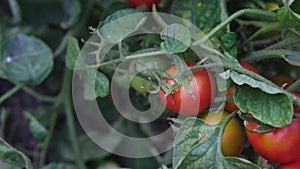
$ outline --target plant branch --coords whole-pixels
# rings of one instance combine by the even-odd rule
[[[78,140],[76,132],[74,116],[72,105],[71,94],[71,88],[72,76],[72,72],[66,68],[65,69],[65,70],[63,82],[63,87],[62,91],[63,91],[64,104],[67,121],[68,128],[69,130],[70,138],[75,156],[76,162],[79,169],[86,169],[84,162],[81,156]]]
[[[17,92],[25,86],[25,84],[21,83],[16,85],[15,86],[0,97],[0,104],[6,100]]]
[[[277,20],[277,14],[275,13],[263,10],[253,9],[243,9],[236,12],[229,17],[218,25],[213,29],[205,36],[201,39],[192,43],[192,46],[196,46],[206,42],[208,40],[212,37],[222,29],[228,24],[235,19],[241,16],[246,15],[254,15],[262,17],[262,16],[265,17],[269,18],[273,20]]]
[[[57,97],[53,96],[55,97],[45,96],[36,92],[30,88],[26,86],[22,89],[25,91],[25,92],[34,97],[38,99],[39,100],[46,102],[48,102],[52,103],[56,101]]]

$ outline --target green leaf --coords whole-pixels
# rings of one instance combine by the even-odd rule
[[[7,1],[9,2],[10,9],[12,13],[13,17],[12,22],[16,23],[20,22],[22,18],[21,16],[21,12],[20,7],[17,1],[18,0],[11,0]]]
[[[24,112],[24,115],[27,120],[29,120],[29,127],[30,131],[34,136],[36,138],[41,142],[43,142],[46,138],[48,134],[48,130],[33,116],[28,112]]]
[[[99,37],[106,42],[116,44],[120,42],[124,39],[129,35],[134,32],[145,22],[146,18],[144,14],[133,9],[125,9],[116,12],[109,16],[102,22],[98,25],[98,29],[97,27]]]
[[[181,53],[185,51],[190,47],[191,43],[191,34],[188,28],[180,24],[170,24],[172,25],[167,25],[163,30],[161,34],[161,39],[164,40],[161,44],[160,46],[161,50],[170,53]]]
[[[77,59],[78,59],[80,50],[77,39],[73,37],[68,37],[67,40],[67,45],[66,60],[66,64],[67,68],[68,68],[72,70],[74,69]]]
[[[289,97],[284,94],[279,93],[277,94],[270,94],[266,93],[259,89],[251,87],[247,85],[240,86],[236,86],[234,94],[234,101],[239,108],[242,112],[251,114],[257,119],[263,123],[276,127],[282,127],[286,126],[290,124],[293,116],[292,102]]]
[[[185,120],[180,127],[180,128],[175,139],[174,145],[173,164],[173,168],[178,169],[203,169],[212,168],[235,169],[258,169],[258,167],[250,162],[246,160],[238,158],[230,157],[223,157],[221,150],[221,144],[222,136],[221,129],[226,124],[222,123],[218,125],[210,125],[198,118],[190,117]]]
[[[62,2],[63,10],[65,13],[64,19],[62,23],[61,22],[61,27],[65,29],[70,27],[74,25],[78,20],[80,15],[81,9],[81,5],[79,0],[63,0]]]
[[[232,32],[229,32],[225,34],[221,37],[221,39],[223,46],[224,50],[228,52],[231,56],[236,57],[237,57],[236,39],[237,36],[236,33]]]
[[[77,167],[75,165],[66,163],[51,163],[41,168],[42,169],[77,169]]]
[[[94,142],[86,135],[83,136],[78,139],[79,147],[84,147],[81,149],[82,157],[84,160],[85,161],[95,160],[104,158],[109,155],[109,152],[105,151]],[[64,153],[60,153],[61,157],[66,160],[69,161],[71,161],[76,160],[71,146],[67,143],[61,143],[63,144],[59,145],[58,149]],[[112,146],[117,146],[118,142],[117,141],[121,139],[115,138],[117,140],[111,141],[113,140],[110,140]],[[90,135],[93,135],[93,133],[90,133]],[[113,139],[112,136],[110,139]]]
[[[253,78],[243,74],[240,74],[234,71],[229,71],[231,72],[230,76],[231,78],[236,84],[241,85],[247,84],[248,85],[254,88],[258,88],[265,92],[270,94],[274,94],[283,93],[281,90],[275,87],[269,85],[263,82],[258,81],[254,79]]]
[[[299,0],[288,0],[284,1],[284,6],[278,9],[277,12],[279,19],[281,23],[292,31],[296,33],[300,36],[300,4]]]
[[[222,21],[223,19],[227,17],[223,3],[224,3],[223,0],[210,0],[209,2],[205,0],[192,0],[188,1],[180,0],[173,0],[173,2],[171,8],[171,14],[173,14],[189,21],[193,24],[197,26],[199,29],[205,33],[209,32],[209,31]]]
[[[109,81],[107,77],[101,72],[92,70],[88,70],[86,76],[83,77],[85,78],[84,85],[84,98],[87,100],[93,100],[97,98],[98,97],[102,97],[100,98],[106,97],[109,93],[110,88],[109,87]],[[92,80],[95,79],[95,81]]]
[[[32,169],[32,167],[31,163],[29,159],[26,155],[21,152],[17,150],[11,146],[1,138],[0,139],[0,160],[4,162],[4,163],[11,164],[11,165],[19,167],[19,168]]]
[[[41,83],[48,76],[52,69],[53,65],[53,58],[52,53],[49,47],[43,42],[41,40],[34,37],[21,34],[10,38],[5,45],[3,52],[3,56],[1,61],[4,68],[5,73],[9,79],[18,82],[23,82],[32,84],[37,85]]]
[[[290,64],[294,66],[300,66],[300,52],[297,52],[297,55],[295,55],[283,56],[284,61],[285,60]]]

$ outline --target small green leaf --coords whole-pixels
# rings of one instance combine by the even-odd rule
[[[300,36],[300,4],[299,0],[288,0],[284,1],[284,6],[278,9],[277,12],[279,19],[281,23],[292,31],[296,33]]]
[[[61,24],[61,27],[65,29],[70,27],[74,25],[78,20],[80,15],[81,9],[81,5],[79,0],[63,0],[62,3],[63,10],[65,14],[64,19]]]
[[[206,123],[200,119],[192,117],[189,117],[184,121],[179,130],[176,136],[174,144],[173,163],[173,168],[178,169],[196,169],[218,168],[229,169],[259,169],[256,165],[244,159],[231,157],[223,157],[221,150],[221,142],[222,138],[221,129],[226,124],[222,123],[218,125],[210,125]]]
[[[106,97],[109,93],[110,88],[109,87],[109,81],[107,77],[101,72],[92,70],[88,70],[86,73],[86,76],[84,76],[85,81],[84,82],[84,98],[87,100],[93,100],[97,98],[98,97],[102,97],[100,98]],[[95,81],[92,80],[94,79]]]
[[[145,21],[146,17],[144,14],[133,9],[123,9],[125,10],[120,10],[107,17],[104,21],[99,24],[97,29],[99,37],[106,42],[116,44],[120,42],[124,39],[129,35],[137,30]]]
[[[27,120],[29,120],[29,128],[31,132],[34,136],[36,138],[40,141],[43,142],[46,138],[48,134],[48,130],[33,116],[28,112],[24,112],[24,115]]]
[[[223,46],[224,50],[228,52],[231,56],[236,57],[237,57],[236,39],[237,34],[233,32],[229,32],[225,34],[221,37],[221,39]]]
[[[14,166],[18,166],[19,168],[32,169],[32,167],[31,163],[29,159],[26,155],[21,152],[17,150],[11,146],[1,138],[0,139],[0,160],[4,162],[5,163],[10,164]]]
[[[67,40],[67,45],[66,60],[66,64],[67,68],[68,68],[72,70],[74,69],[77,59],[78,59],[80,50],[77,39],[73,37],[68,37]]]
[[[162,51],[165,51],[169,53],[181,53],[185,51],[190,47],[191,43],[191,34],[188,28],[180,24],[174,24],[170,25],[167,25],[164,29],[161,34],[161,39],[164,40],[161,44],[160,47]]]
[[[38,85],[48,76],[52,69],[53,65],[53,58],[52,53],[49,47],[43,42],[41,40],[34,37],[21,34],[10,38],[5,45],[3,52],[3,56],[1,61],[4,68],[5,73],[8,77],[10,79],[17,82],[21,82],[30,83],[34,85]]]
[[[230,77],[236,84],[241,85],[247,84],[248,85],[254,88],[258,88],[267,93],[272,94],[276,94],[281,93],[283,92],[279,89],[275,87],[269,85],[263,82],[258,81],[254,79],[253,78],[243,74],[240,74],[234,71],[231,71]]]
[[[294,66],[300,66],[300,52],[296,52],[299,54],[295,55],[283,56],[284,61],[285,60],[290,64]]]
[[[276,127],[282,127],[286,126],[290,124],[293,116],[292,102],[289,97],[284,94],[280,93],[276,94],[270,94],[266,93],[259,89],[251,87],[247,85],[240,86],[236,86],[234,94],[234,101],[239,108],[242,112],[251,114],[257,119],[263,123]]]
[[[227,17],[226,10],[223,4],[223,0],[210,0],[209,2],[205,0],[194,0],[190,1],[178,0],[173,0],[171,8],[171,14],[175,14],[175,15],[187,20],[198,27],[199,29],[205,33],[209,32],[209,31],[222,21],[223,19]]]
[[[42,169],[77,169],[77,167],[75,165],[66,163],[51,163],[41,168]]]

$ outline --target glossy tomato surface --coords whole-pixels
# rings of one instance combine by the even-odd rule
[[[280,165],[275,169],[300,169],[300,160],[292,162],[289,163],[285,163]]]
[[[215,81],[213,78],[210,78],[210,73],[205,69],[199,69],[194,71],[193,75],[188,79],[188,83],[193,92],[193,95],[187,92],[185,88],[182,86],[177,87],[173,92],[173,93],[165,97],[165,93],[162,88],[159,93],[162,101],[166,106],[166,107],[175,112],[186,115],[194,115],[200,113],[204,110],[210,106],[211,102],[216,90]],[[165,72],[175,76],[176,68],[177,67],[173,66],[166,70]],[[173,85],[176,83],[173,79],[166,78],[166,83]],[[187,66],[191,67],[197,64],[193,62],[186,62]]]
[[[223,134],[222,141],[221,150],[222,148],[222,154],[225,156],[236,156],[236,157],[240,156],[241,152],[242,152],[245,141],[244,130],[242,126],[239,121],[235,118],[232,118],[226,126]],[[206,114],[200,119],[202,119],[212,125],[218,124],[219,123],[225,119],[229,114],[226,112],[211,112]]]
[[[264,134],[257,133],[253,133],[246,131],[247,136],[252,146],[256,152],[269,161],[274,162],[281,163],[285,163],[289,162],[294,161],[300,158],[300,119],[293,119],[291,124],[285,127],[281,128],[275,128],[272,132]],[[247,125],[251,130],[255,129],[259,127],[259,125],[254,123],[249,122]]]
[[[151,5],[154,4],[158,5],[159,4],[161,0],[127,0],[127,2],[128,2],[134,7],[138,7],[143,5],[147,5],[149,7],[153,6]]]
[[[226,91],[226,95],[227,99],[225,106],[225,110],[229,112],[230,113],[235,111],[239,109],[238,108],[234,102],[233,98],[235,86],[234,85],[232,86]],[[240,61],[241,66],[245,67],[244,68],[249,70],[257,74],[259,74],[259,73],[254,67],[247,63],[242,61]]]

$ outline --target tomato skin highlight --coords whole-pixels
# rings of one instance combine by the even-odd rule
[[[227,89],[226,93],[226,97],[232,97],[228,99],[227,100],[225,106],[225,110],[226,110],[230,113],[238,110],[239,109],[236,105],[233,99],[234,91],[235,87],[234,85],[232,86],[228,89]],[[241,66],[248,70],[253,72],[257,74],[259,74],[259,73],[254,67],[247,63],[246,62],[240,61]]]
[[[275,169],[300,169],[300,160],[299,160],[297,161],[296,161],[288,163],[281,164]]]
[[[156,4],[157,6],[159,4],[161,0],[128,0],[126,1],[132,5],[132,6],[136,8],[137,7],[144,5],[147,5],[150,9],[152,6],[152,4]]]
[[[226,126],[222,137],[222,142],[221,146],[222,154],[225,156],[232,156],[239,157],[243,149],[245,141],[244,130],[244,129],[240,123],[236,118],[232,118]],[[214,125],[218,124],[226,118],[229,114],[228,112],[209,112],[211,113],[207,113],[203,116],[200,118],[202,119],[208,123],[212,125]]]
[[[252,133],[246,130],[247,137],[250,143],[257,153],[269,161],[274,162],[281,163],[285,163],[289,162],[294,161],[300,158],[300,118],[296,119],[293,119],[291,124],[282,128],[274,128],[272,132],[264,134],[256,133]],[[247,126],[251,129],[259,128],[259,125],[254,123],[248,122]]]
[[[163,89],[160,90],[159,94],[162,101],[166,106],[166,107],[175,112],[186,115],[195,115],[201,112],[210,106],[213,97],[215,93],[216,88],[214,79],[210,77],[210,73],[205,69],[199,69],[194,71],[193,75],[188,79],[188,83],[193,92],[193,96],[189,93],[186,90],[183,86],[179,86],[178,88],[173,91],[173,93],[165,97],[165,93]],[[176,68],[177,67],[173,66],[165,71],[173,76],[176,72]],[[176,83],[173,79],[166,78],[166,83],[172,85]],[[187,66],[190,67],[197,65],[193,62],[187,62]]]

